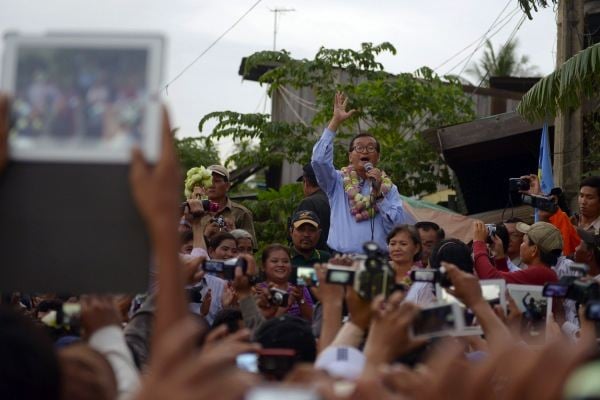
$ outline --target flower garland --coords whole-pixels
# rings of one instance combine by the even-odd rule
[[[186,176],[184,191],[186,198],[190,198],[196,186],[206,189],[212,185],[212,172],[203,166],[199,167],[195,167],[188,170]]]
[[[370,196],[366,196],[361,193],[361,187],[364,181],[359,178],[358,175],[351,165],[341,169],[343,179],[344,189],[348,197],[350,205],[350,213],[354,216],[356,221],[359,222],[370,219],[372,217],[379,211],[377,204],[371,204]],[[382,171],[382,176],[381,193],[385,196],[389,191],[391,189],[392,183],[391,179]]]

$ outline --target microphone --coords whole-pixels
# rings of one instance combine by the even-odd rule
[[[372,163],[371,162],[367,162],[363,165],[366,172],[367,172],[371,171],[374,167]],[[379,185],[375,178],[371,177],[370,179],[371,181],[372,187],[377,190],[379,189]]]

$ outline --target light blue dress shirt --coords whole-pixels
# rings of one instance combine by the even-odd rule
[[[333,250],[343,253],[364,253],[363,243],[372,240],[371,219],[358,222],[350,212],[349,200],[344,189],[342,173],[334,168],[333,161],[333,141],[336,134],[326,128],[321,137],[314,147],[311,162],[320,188],[327,194],[331,208],[331,221],[327,245]],[[382,250],[387,251],[386,237],[393,227],[400,224],[415,224],[414,218],[403,209],[401,199],[396,186],[392,185],[388,193],[378,203],[379,211],[374,218],[373,240],[379,245]],[[367,197],[371,191],[371,186],[368,182],[361,185],[361,193]]]

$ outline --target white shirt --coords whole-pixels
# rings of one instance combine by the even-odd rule
[[[426,282],[414,282],[410,287],[407,294],[404,300],[416,304],[422,307],[426,307],[436,302],[436,298],[434,292],[435,289],[432,283]]]
[[[93,333],[87,343],[93,348],[105,356],[109,362],[114,372],[117,383],[118,393],[118,400],[130,399],[134,393],[140,386],[140,380],[137,368],[130,350],[126,343],[124,334],[121,328],[115,325],[111,325],[102,328]]]

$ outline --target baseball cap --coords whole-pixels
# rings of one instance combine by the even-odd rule
[[[315,363],[315,368],[318,369],[324,370],[332,376],[336,378],[341,378],[349,380],[356,380],[361,374],[365,364],[366,358],[363,353],[355,348],[346,346],[333,346],[326,349],[319,355]]]
[[[318,228],[320,224],[320,220],[317,214],[312,211],[303,210],[295,213],[292,218],[292,224],[294,228],[297,228],[303,224],[306,223],[310,224]]]
[[[208,167],[207,168],[207,169],[222,176],[226,178],[227,181],[231,180],[230,179],[229,171],[223,166],[219,165],[212,165]]]
[[[303,166],[303,175],[299,177],[296,181],[299,182],[301,182],[305,176],[310,178],[311,176],[315,181],[316,179],[316,178],[313,167],[312,167],[311,163],[309,163]]]
[[[600,251],[600,235],[590,232],[582,228],[577,228],[577,232],[582,241],[588,246],[599,249]]]
[[[561,233],[554,225],[546,222],[538,222],[530,225],[520,222],[516,224],[516,229],[520,232],[528,235],[532,242],[539,246],[542,251],[546,253],[549,253],[554,250],[562,250],[563,244]]]

